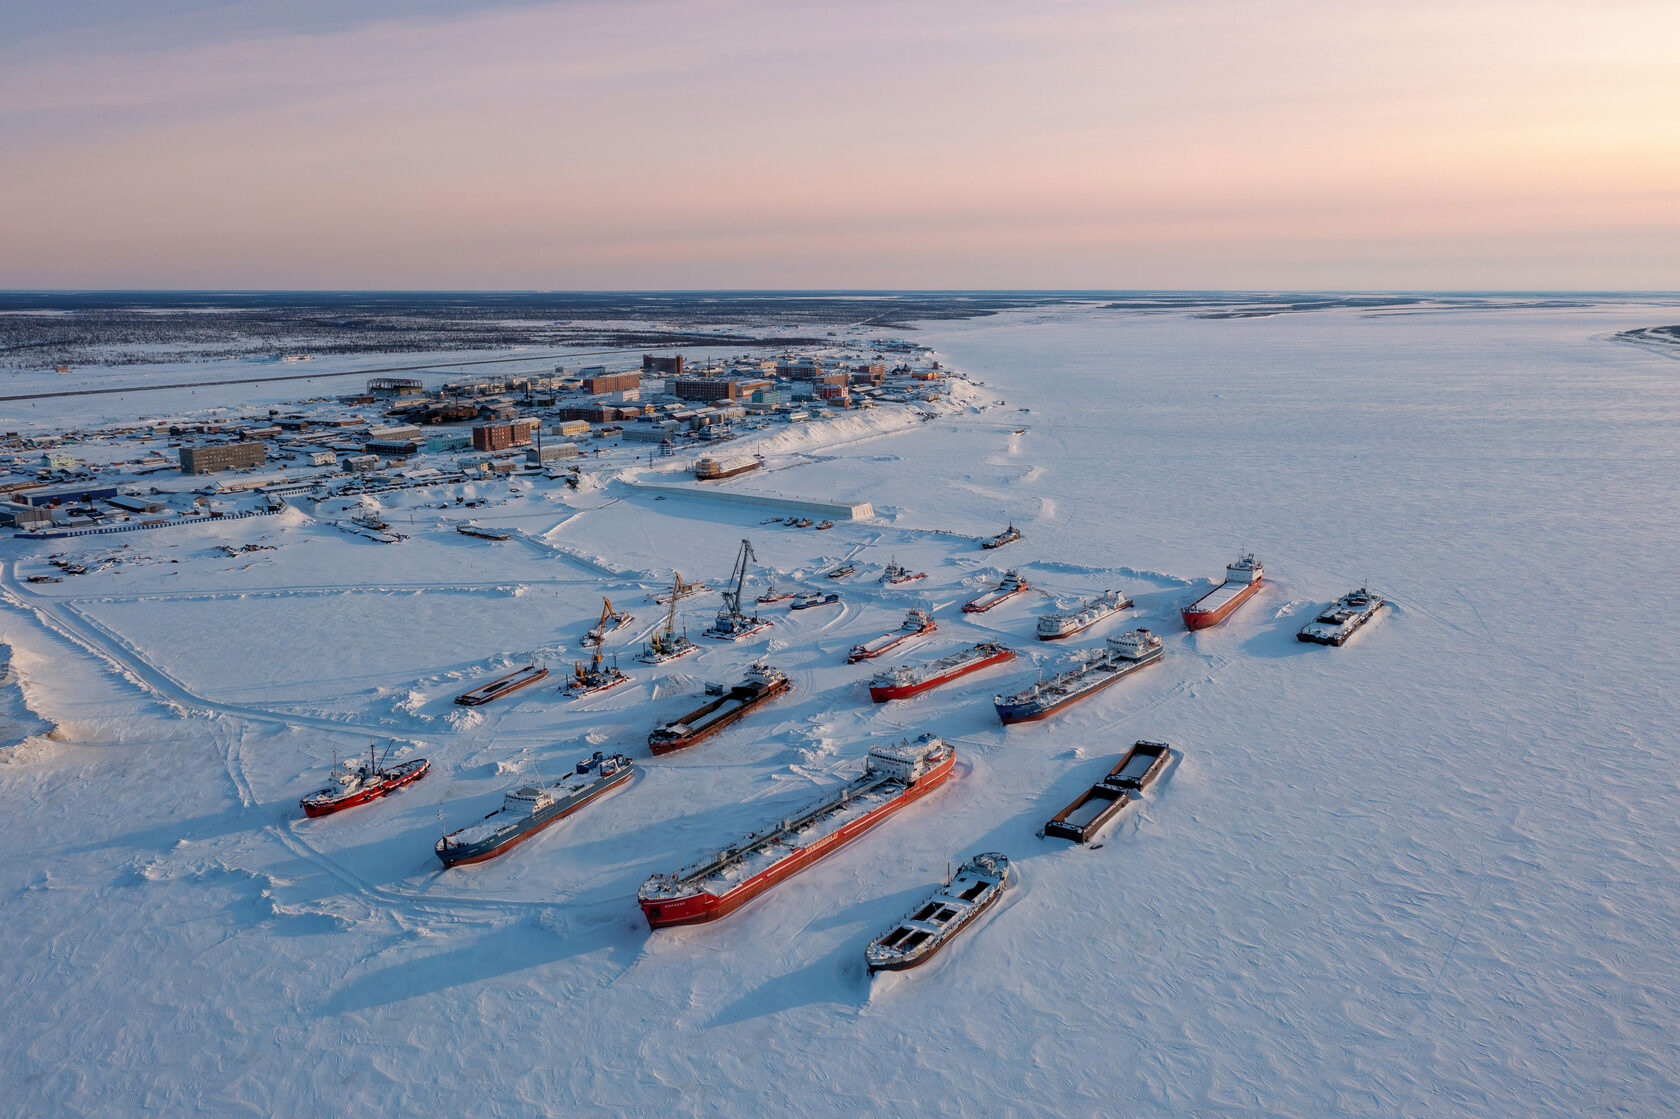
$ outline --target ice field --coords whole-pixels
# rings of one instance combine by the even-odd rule
[[[0,685],[0,915],[0,1081],[16,1114],[899,1115],[1646,1115],[1670,1111],[1680,1084],[1680,784],[1674,759],[1680,636],[1654,600],[1680,554],[1680,361],[1612,334],[1680,319],[1672,301],[1513,301],[1472,310],[1328,310],[1245,319],[1069,307],[926,325],[913,336],[978,384],[925,424],[883,414],[771,437],[777,468],[724,483],[733,490],[873,504],[876,517],[821,532],[760,523],[772,511],[638,492],[616,477],[576,491],[539,478],[489,486],[480,522],[515,531],[497,544],[451,532],[425,489],[380,498],[409,540],[385,547],[337,531],[302,506],[275,517],[130,535],[147,559],[45,586],[24,582],[63,541],[0,541],[0,639],[13,646],[14,681]],[[650,933],[634,900],[642,880],[736,839],[853,776],[870,745],[929,730],[957,744],[957,775],[941,790],[719,923]],[[842,603],[794,613],[771,603],[766,633],[651,669],[631,661],[675,569],[719,588],[743,537],[778,583],[842,593]],[[490,811],[516,781],[557,776],[594,749],[625,750],[642,769],[633,783],[494,862],[440,871],[432,841]],[[923,969],[869,978],[862,950],[972,854],[1004,851],[1020,877],[1000,905]],[[1166,660],[1045,722],[1001,728],[989,701],[1138,624],[1165,635]],[[1038,837],[1038,829],[1140,737],[1173,743],[1176,764],[1090,848]],[[795,690],[700,746],[653,760],[646,733],[761,657],[789,673]],[[432,761],[431,777],[374,805],[306,821],[297,799],[371,739]],[[1019,658],[903,703],[871,704],[870,674],[985,639],[1010,643]],[[635,684],[575,701],[555,692],[605,594],[636,619],[610,641]],[[1177,616],[1242,550],[1264,560],[1265,588],[1220,628],[1187,634]],[[1315,609],[1364,582],[1394,604],[1340,650],[1295,641]],[[1034,641],[1036,615],[1114,586],[1137,605],[1067,642]],[[5,429],[130,418],[136,403],[115,395],[0,409]],[[882,662],[846,665],[849,646],[895,628],[911,605],[932,607],[938,628]],[[454,707],[454,694],[539,657],[556,677],[485,708]],[[151,414],[299,395],[283,384],[157,395]],[[984,615],[959,608],[1011,566],[1036,588]],[[719,602],[711,593],[682,601],[678,619],[695,639]],[[928,579],[886,587],[873,578],[893,557]],[[993,552],[975,542],[1012,520],[1025,539]],[[821,574],[845,560],[860,570],[835,584]],[[275,546],[229,558],[216,544]]]

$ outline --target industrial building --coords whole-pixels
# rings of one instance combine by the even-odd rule
[[[202,474],[261,465],[266,461],[266,448],[264,444],[252,442],[233,443],[180,448],[181,472],[188,474]]]
[[[538,448],[534,447],[527,450],[526,455],[528,464],[537,465],[572,458],[580,454],[580,449],[576,443],[565,443],[549,444]]]

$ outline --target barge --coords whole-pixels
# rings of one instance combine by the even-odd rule
[[[1132,601],[1117,590],[1108,590],[1102,594],[1077,606],[1071,611],[1052,613],[1039,617],[1036,627],[1036,635],[1039,640],[1059,640],[1082,632],[1102,620],[1132,606]]]
[[[547,678],[549,671],[547,667],[533,663],[470,690],[456,697],[453,702],[458,705],[469,706],[482,705]]]
[[[1252,553],[1245,553],[1228,566],[1225,581],[1182,611],[1182,617],[1188,629],[1194,631],[1218,625],[1231,615],[1238,607],[1258,593],[1263,582],[1263,567]]]
[[[863,774],[818,801],[708,857],[674,873],[653,875],[639,889],[638,900],[651,929],[707,922],[721,918],[783,880],[816,863],[947,781],[954,768],[955,747],[926,733],[915,741],[872,748]]]
[[[900,646],[912,638],[934,631],[936,626],[928,610],[917,607],[910,609],[899,629],[853,646],[848,655],[848,663],[877,658]]]
[[[1013,696],[994,696],[994,705],[1001,722],[1006,725],[1043,719],[1095,694],[1139,670],[1160,660],[1164,654],[1161,638],[1146,629],[1141,629],[1109,637],[1102,652],[1095,658],[1038,683]]]
[[[1362,587],[1343,596],[1320,613],[1298,633],[1298,641],[1339,647],[1345,643],[1355,632],[1375,617],[1385,604],[1385,600]]]
[[[700,707],[656,728],[648,737],[649,749],[656,755],[667,753],[696,744],[742,718],[752,709],[791,689],[791,683],[783,672],[766,664],[758,663],[750,667],[742,683],[725,690],[720,687],[716,698]]]
[[[526,784],[505,793],[501,808],[483,817],[479,822],[441,837],[434,846],[435,853],[446,868],[486,861],[508,851],[609,792],[626,785],[633,776],[633,761],[621,754],[605,755],[599,751],[576,765],[574,774],[550,785]]]
[[[630,683],[632,679],[618,667],[616,653],[612,665],[606,664],[598,646],[590,662],[575,662],[573,677],[560,689],[567,695],[575,698],[602,692]]]
[[[1028,582],[1014,569],[1010,569],[1004,575],[998,586],[988,590],[965,603],[962,608],[964,612],[971,613],[987,612],[1006,601],[1024,593],[1030,589]]]
[[[1012,884],[1016,873],[1007,857],[999,852],[982,853],[964,863],[944,887],[932,895],[888,932],[870,942],[864,951],[868,972],[907,970],[927,962],[954,938],[968,928],[1001,899],[1004,890]]]
[[[1081,844],[1089,842],[1142,791],[1158,777],[1170,758],[1171,750],[1168,744],[1139,740],[1103,778],[1083,793],[1045,825],[1043,835],[1068,839]]]

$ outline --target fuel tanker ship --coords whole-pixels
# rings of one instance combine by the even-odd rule
[[[1187,628],[1193,631],[1218,625],[1233,613],[1236,609],[1259,591],[1263,580],[1262,564],[1249,552],[1227,567],[1226,580],[1190,606],[1183,609],[1182,615]]]
[[[655,729],[648,737],[649,749],[656,755],[670,752],[690,746],[716,733],[741,718],[757,706],[791,689],[791,683],[783,672],[766,664],[758,663],[750,667],[742,683],[726,690],[719,688],[715,698],[701,707]]]
[[[633,774],[633,762],[621,753],[608,756],[599,751],[577,764],[573,774],[551,785],[524,785],[505,793],[502,807],[472,825],[439,838],[433,849],[445,867],[482,862],[502,854],[605,794],[628,783]]]
[[[914,637],[932,632],[936,627],[931,615],[920,607],[912,608],[898,630],[853,646],[848,655],[848,663],[877,658],[898,647]]]
[[[1026,690],[1013,696],[994,696],[994,704],[1001,722],[1005,725],[1043,719],[1106,688],[1140,669],[1161,659],[1164,654],[1161,639],[1146,629],[1141,629],[1109,637],[1101,654],[1094,659],[1035,684]]]
[[[870,694],[873,701],[878,703],[910,697],[968,674],[1013,659],[1014,651],[996,642],[982,642],[924,665],[916,666],[901,666],[878,673],[870,682]]]
[[[870,749],[864,773],[836,791],[703,860],[670,874],[655,874],[639,890],[638,899],[651,929],[720,919],[774,885],[819,861],[948,780],[954,765],[955,747],[928,733],[914,741]]]
[[[1039,640],[1058,640],[1082,632],[1098,622],[1133,605],[1132,601],[1116,590],[1109,590],[1096,597],[1075,607],[1072,611],[1051,613],[1040,617],[1036,627],[1036,634]]]

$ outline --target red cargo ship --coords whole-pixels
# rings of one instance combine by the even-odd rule
[[[877,703],[910,697],[965,675],[1013,659],[1014,651],[996,642],[983,642],[922,666],[901,666],[878,673],[870,682],[870,696]]]
[[[955,748],[930,734],[914,741],[871,749],[864,773],[829,796],[702,861],[672,874],[655,874],[641,888],[637,897],[651,929],[707,922],[721,918],[779,882],[816,863],[944,782],[952,774]]]
[[[1183,609],[1182,616],[1188,630],[1198,630],[1218,625],[1231,615],[1239,606],[1259,592],[1263,579],[1262,564],[1249,552],[1227,567],[1227,579],[1190,606]]]

